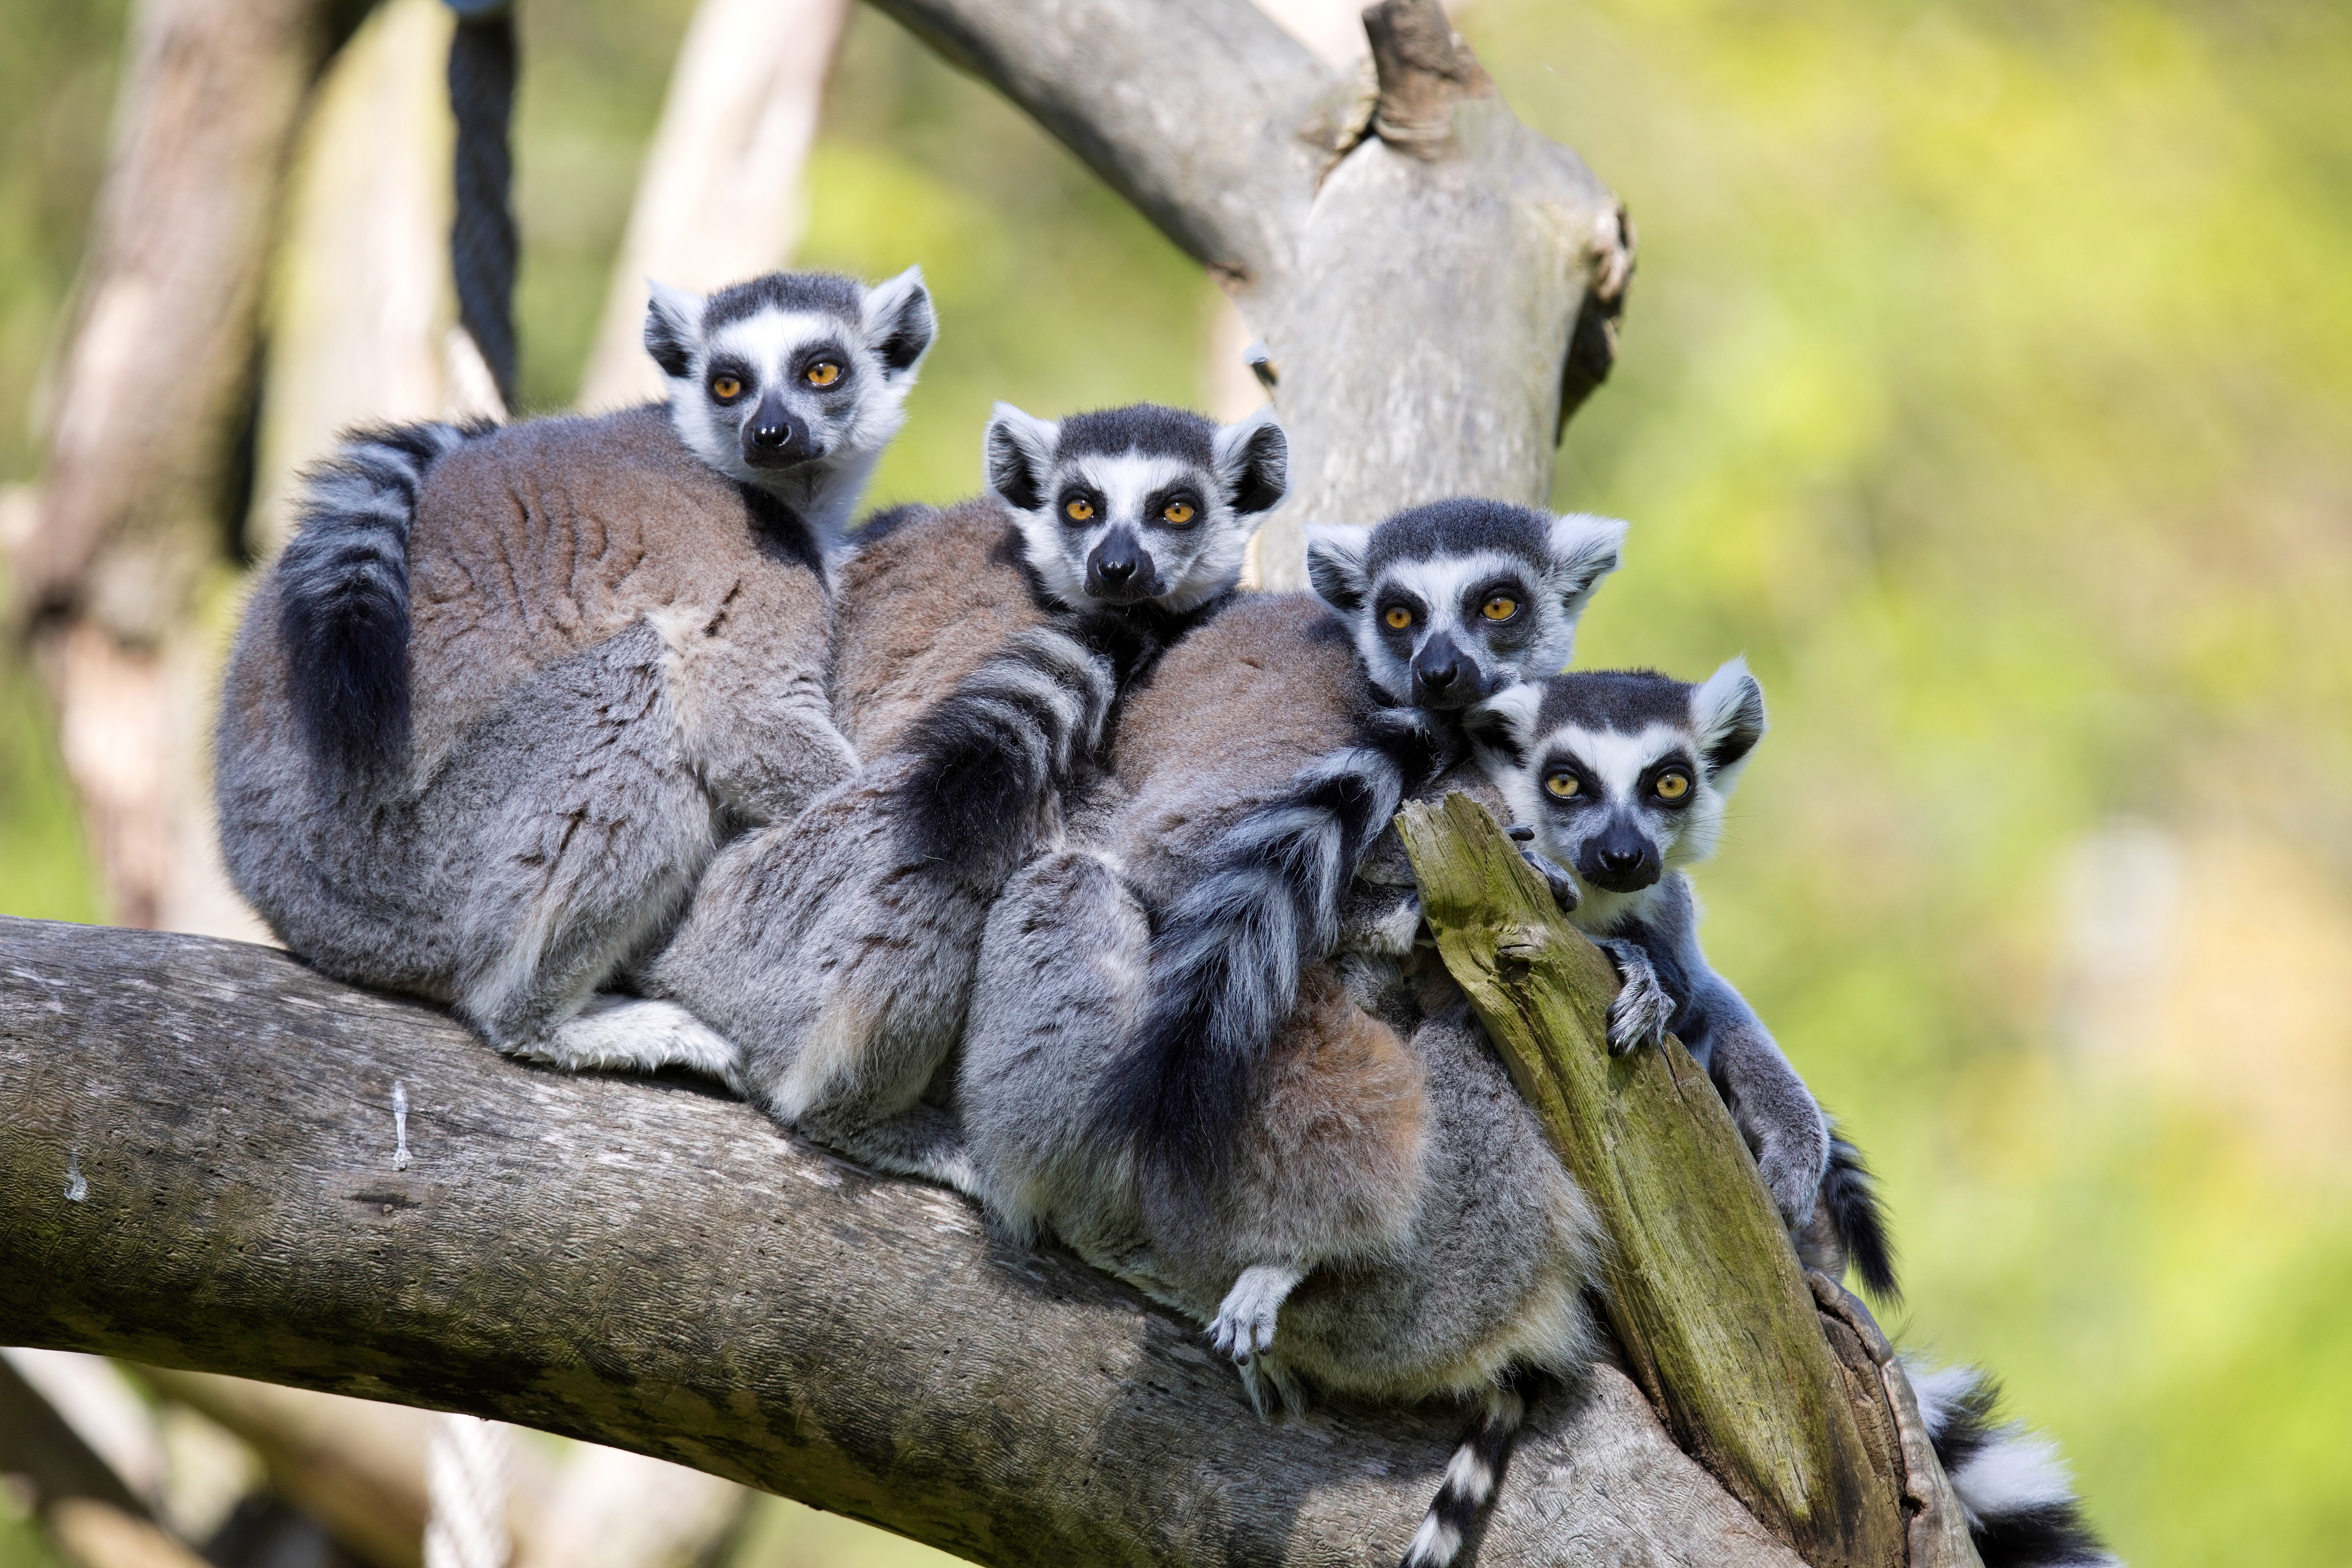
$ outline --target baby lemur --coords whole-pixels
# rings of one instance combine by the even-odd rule
[[[989,494],[954,508],[896,519],[846,568],[835,670],[837,713],[867,764],[791,824],[746,837],[714,861],[674,940],[642,976],[646,992],[680,1002],[736,1045],[730,1078],[770,1114],[872,1165],[971,1188],[972,1173],[951,1117],[922,1096],[961,1036],[985,913],[1007,879],[1057,832],[1067,805],[1088,788],[1117,694],[1223,605],[1238,578],[1248,537],[1286,488],[1286,444],[1269,410],[1222,429],[1196,414],[1142,405],[1047,423],[1001,405],[983,443]]]
[[[1762,689],[1741,660],[1732,660],[1698,686],[1647,671],[1580,671],[1526,684],[1494,695],[1466,722],[1477,755],[1571,921],[1607,950],[1625,981],[1612,1010],[1612,1048],[1626,1052],[1674,1032],[1717,1085],[1755,1156],[1765,1184],[1809,1258],[1834,1275],[1850,1260],[1873,1293],[1892,1299],[1897,1291],[1883,1219],[1860,1155],[1833,1132],[1807,1088],[1745,999],[1708,966],[1697,939],[1698,907],[1685,868],[1706,858],[1719,837],[1726,802],[1767,727]],[[1818,1203],[1827,1235],[1809,1234]]]
[[[596,990],[665,929],[718,844],[743,827],[786,819],[856,766],[829,711],[826,545],[901,420],[901,405],[936,330],[930,298],[914,270],[873,288],[823,274],[773,274],[700,298],[656,289],[646,343],[670,380],[669,402],[593,418],[549,418],[496,429],[426,425],[354,437],[309,479],[299,530],[249,605],[227,675],[216,741],[219,830],[232,879],[289,946],[337,977],[445,999],[502,1051],[558,1060],[595,1059],[614,1037],[673,1036],[675,1052],[711,1054],[718,1044],[681,1009],[664,1004],[588,1005]]]

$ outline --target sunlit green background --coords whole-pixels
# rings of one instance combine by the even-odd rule
[[[1911,1289],[1906,1341],[1999,1369],[2018,1410],[2063,1441],[2101,1526],[2136,1564],[2343,1563],[2352,1552],[2352,10],[2338,4],[1948,5],[1476,0],[1459,20],[1523,117],[1579,149],[1630,204],[1643,241],[1618,374],[1570,429],[1554,500],[1634,521],[1627,563],[1587,621],[1585,663],[1649,662],[1691,676],[1744,650],[1768,687],[1774,721],[1706,890],[1713,950],[1885,1173]],[[971,488],[980,425],[996,396],[1049,412],[1127,397],[1198,398],[1210,294],[1198,270],[1018,115],[861,12],[835,79],[803,258],[873,274],[924,264],[945,328],[877,498],[947,497]],[[571,398],[686,5],[528,0],[520,136],[524,396],[540,408]],[[35,477],[27,419],[100,168],[121,7],[0,0],[0,479]],[[98,905],[34,681],[12,656],[0,663],[0,910],[89,919]],[[819,1542],[780,1522],[746,1563],[895,1562],[908,1548]]]

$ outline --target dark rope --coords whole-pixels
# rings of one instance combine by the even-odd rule
[[[457,124],[455,163],[456,212],[451,235],[451,255],[461,322],[479,349],[509,408],[515,396],[516,347],[511,309],[518,261],[518,234],[509,205],[512,167],[509,128],[517,72],[517,46],[511,9],[507,4],[447,0],[459,17],[448,61],[448,89]]]

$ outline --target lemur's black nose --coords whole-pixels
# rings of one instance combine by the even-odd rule
[[[1097,564],[1102,579],[1114,584],[1124,583],[1133,576],[1138,564],[1131,557],[1104,558]]]
[[[791,415],[781,398],[772,393],[762,397],[744,426],[745,457],[754,464],[763,466],[782,459],[793,459],[806,456],[811,444],[806,425]]]
[[[1607,851],[1599,856],[1602,868],[1613,877],[1629,877],[1639,872],[1646,857],[1641,851]]]

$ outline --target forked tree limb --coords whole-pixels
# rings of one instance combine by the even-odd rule
[[[0,920],[0,1342],[61,1347],[498,1417],[658,1456],[878,1524],[982,1563],[1006,1564],[1393,1563],[1432,1494],[1465,1417],[1457,1409],[1327,1408],[1282,1426],[1252,1416],[1234,1374],[1193,1330],[1067,1258],[993,1240],[969,1207],[940,1190],[871,1175],[781,1133],[747,1107],[683,1083],[562,1075],[502,1060],[436,1009],[330,984],[277,951],[202,939]],[[1604,1367],[1584,1399],[1542,1398],[1482,1550],[1486,1568],[1561,1563],[1793,1567],[1796,1560],[1670,1440],[1633,1385]],[[404,1166],[392,1107],[396,1082],[408,1106]]]
[[[1268,587],[1303,585],[1303,522],[1371,522],[1403,506],[1465,493],[1539,506],[1549,496],[1560,423],[1609,369],[1615,320],[1632,268],[1632,231],[1614,195],[1572,153],[1519,122],[1433,0],[1385,0],[1367,12],[1377,81],[1341,79],[1244,0],[873,0],[948,58],[987,80],[1075,151],[1226,284],[1265,348],[1276,403],[1293,443],[1292,494],[1261,535],[1260,560]]]

